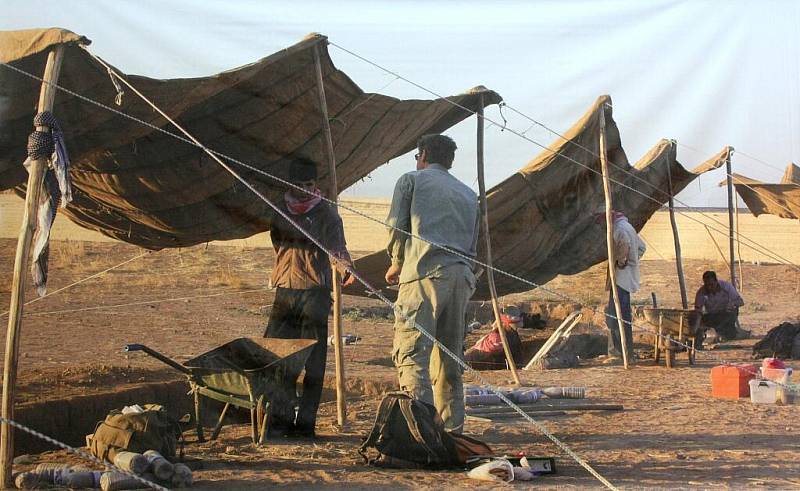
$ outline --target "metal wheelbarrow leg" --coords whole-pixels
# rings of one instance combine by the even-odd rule
[[[142,351],[186,375],[194,398],[198,440],[204,442],[200,396],[205,396],[225,404],[212,434],[212,440],[217,438],[230,405],[250,410],[253,444],[264,442],[271,413],[276,404],[286,404],[295,397],[293,383],[290,397],[285,393],[289,390],[281,385],[281,380],[300,373],[317,339],[238,338],[181,364],[141,344],[128,344],[125,351]]]

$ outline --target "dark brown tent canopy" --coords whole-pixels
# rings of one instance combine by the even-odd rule
[[[768,184],[733,173],[733,183],[737,192],[753,215],[770,214],[785,218],[800,219],[800,167],[790,162],[787,167],[780,184]]]
[[[252,64],[206,78],[159,80],[133,75],[124,77],[207,147],[285,179],[289,159],[298,156],[325,163],[313,52],[316,46],[319,50],[336,155],[339,189],[345,189],[387,161],[413,149],[421,134],[444,131],[472,114],[450,102],[472,110],[478,106],[478,91],[438,100],[399,100],[385,95],[364,93],[349,77],[334,66],[328,54],[325,36],[312,35],[299,43]],[[210,241],[242,238],[267,230],[272,209],[196,147],[61,91],[53,111],[64,129],[73,167],[74,201],[64,212],[74,222],[112,237],[147,248],[182,247]],[[50,46],[67,43],[58,85],[113,108],[117,94],[105,68],[78,45],[89,43],[85,38],[60,28],[0,32],[0,60],[29,73],[41,75]],[[27,178],[22,163],[41,82],[4,67],[0,69],[0,189],[22,188]],[[133,94],[126,94],[119,110],[168,131],[178,132]],[[246,180],[273,199],[283,194],[283,187],[268,177],[233,164]],[[485,104],[497,104],[501,99],[495,92],[484,91]],[[327,166],[320,166],[321,189],[327,189]]]
[[[662,140],[632,167],[629,163],[621,144],[619,131],[612,117],[611,99],[602,95],[587,112],[555,143],[519,171],[487,192],[494,266],[538,284],[544,284],[560,274],[575,274],[607,259],[604,229],[594,223],[593,212],[604,203],[599,156],[599,112],[605,111],[608,153],[611,179],[622,184],[612,183],[614,208],[624,212],[633,226],[639,231],[648,220],[669,198],[668,173],[671,173],[674,193],[678,193],[700,174],[724,164],[728,148],[690,172],[677,163],[674,141]],[[389,265],[387,253],[380,251],[356,261],[356,269],[365,274],[374,286],[385,285],[383,275]],[[498,294],[502,295],[529,290],[531,286],[502,274],[495,273]],[[489,297],[486,280],[481,279],[474,299],[485,299]],[[485,258],[485,252],[479,247],[479,258]],[[358,293],[355,288],[347,293]]]

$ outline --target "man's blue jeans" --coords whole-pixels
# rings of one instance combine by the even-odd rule
[[[622,350],[616,311],[613,296],[613,291],[609,289],[609,298],[607,306],[605,310],[606,316],[606,324],[609,330],[608,345],[608,355],[622,357]],[[622,314],[623,323],[628,356],[628,359],[632,359],[633,353],[632,326],[632,315],[630,299],[630,293],[624,289],[617,286]]]

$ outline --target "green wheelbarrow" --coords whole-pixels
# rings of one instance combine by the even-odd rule
[[[225,404],[211,436],[212,440],[216,439],[222,427],[225,416],[230,406],[246,409],[250,411],[253,444],[262,444],[266,437],[270,408],[295,403],[294,382],[302,370],[316,340],[310,339],[244,338],[238,338],[181,364],[142,344],[130,344],[125,346],[125,352],[142,351],[186,375],[194,401],[197,435],[200,442],[205,441],[203,432],[200,396],[204,396]]]

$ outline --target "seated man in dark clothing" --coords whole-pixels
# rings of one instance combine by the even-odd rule
[[[744,305],[743,299],[731,283],[723,280],[718,280],[715,271],[706,271],[703,275],[703,286],[697,290],[695,301],[695,310],[702,313],[702,323],[705,328],[712,328],[716,331],[718,340],[730,340],[736,338],[736,325],[738,317],[738,308]],[[696,345],[699,349],[702,345],[702,341],[705,336],[703,332],[698,338]]]

